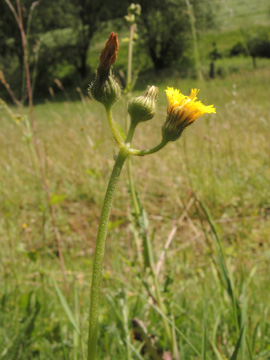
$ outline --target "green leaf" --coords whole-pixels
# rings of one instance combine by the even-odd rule
[[[240,335],[237,342],[236,346],[232,355],[230,358],[230,360],[237,360],[238,351],[239,351],[241,344],[242,337],[244,329],[244,325],[241,330]]]
[[[58,296],[62,306],[71,324],[80,336],[81,335],[80,332],[79,327],[69,306],[66,299],[58,286],[55,280],[53,278],[53,282]]]
[[[123,223],[124,223],[125,220],[123,219],[118,219],[120,220],[113,221],[109,221],[108,226],[108,231],[110,231],[116,228]]]
[[[65,195],[55,194],[51,194],[50,203],[51,205],[58,204],[63,203],[61,202],[65,199]]]
[[[217,359],[220,360],[224,360],[224,359],[221,355],[219,351],[215,345],[211,340],[210,342],[213,349]]]
[[[87,174],[88,174],[93,177],[95,178],[99,178],[101,177],[101,173],[98,171],[92,168],[88,168],[90,169],[87,169]]]
[[[37,260],[39,256],[39,252],[34,249],[32,250],[31,250],[28,252],[27,253],[28,258],[33,262],[37,262],[35,261]]]

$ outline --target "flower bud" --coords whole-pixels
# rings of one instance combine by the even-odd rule
[[[110,108],[121,96],[121,87],[119,83],[112,73],[112,66],[116,60],[119,48],[118,38],[116,34],[112,32],[109,38],[106,43],[104,48],[100,55],[99,60],[99,65],[96,72],[96,76],[94,80],[89,87],[89,92],[94,99],[102,103],[106,108]]]
[[[139,17],[141,13],[141,6],[139,4],[135,4],[133,3],[129,6],[128,11],[128,15],[124,17],[127,22],[131,25],[135,24],[137,19],[137,17]]]
[[[139,4],[135,4],[133,3],[129,6],[128,11],[128,12],[137,16],[140,16],[141,12],[141,5]]]
[[[146,121],[151,119],[155,116],[156,110],[156,101],[158,93],[158,88],[154,86],[148,86],[146,91],[144,95],[136,97],[134,97],[129,100],[128,107],[128,111],[131,117],[131,121],[137,123]]]
[[[120,85],[114,76],[113,76],[111,70],[107,76],[97,70],[96,76],[94,80],[90,85],[89,90],[90,94],[92,95],[94,99],[100,102],[107,108],[109,108],[120,98],[121,94],[121,87]]]
[[[104,48],[100,55],[99,60],[99,68],[104,71],[109,71],[109,70],[114,63],[116,61],[119,49],[118,34],[112,32],[109,38],[106,43]]]

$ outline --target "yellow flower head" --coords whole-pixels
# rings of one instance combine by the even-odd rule
[[[197,89],[192,89],[189,97],[182,94],[179,90],[172,87],[168,87],[165,91],[167,96],[168,101],[167,118],[163,126],[162,130],[163,136],[169,141],[174,141],[178,139],[185,128],[195,121],[197,117],[201,116],[206,113],[216,113],[216,109],[212,105],[206,106],[199,101],[196,101],[199,90]]]

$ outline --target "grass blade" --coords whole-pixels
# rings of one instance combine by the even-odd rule
[[[215,345],[211,340],[210,342],[212,347],[215,353],[217,359],[220,360],[224,360],[223,355],[222,357],[219,351]]]
[[[239,338],[238,339],[236,346],[232,355],[230,358],[230,360],[237,360],[238,351],[239,351],[241,344],[242,336],[244,331],[244,327],[242,327]]]
[[[206,329],[206,300],[204,301],[203,318],[203,329],[202,346],[202,357],[201,355],[202,360],[206,360],[206,344],[207,340]]]
[[[222,247],[222,243],[217,232],[216,227],[209,210],[205,204],[201,200],[197,198],[197,200],[206,217],[211,229],[212,233],[214,234],[213,239],[214,241],[214,245],[218,259],[219,268],[222,275],[223,280],[225,284],[227,292],[231,300],[232,306],[232,313],[233,311],[235,325],[239,333],[240,328],[239,324],[239,320],[238,316],[240,311],[239,304],[236,298],[232,279],[232,275],[227,266],[225,258]]]
[[[77,324],[74,316],[68,304],[66,299],[58,286],[55,280],[53,278],[53,282],[58,296],[62,306],[66,314],[69,321],[73,327],[77,332],[79,336],[81,336],[78,324]]]

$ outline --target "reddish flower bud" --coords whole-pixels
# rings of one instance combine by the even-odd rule
[[[121,94],[121,87],[119,83],[114,76],[112,72],[112,66],[116,60],[119,48],[118,38],[116,34],[112,32],[109,38],[106,43],[104,48],[99,58],[99,65],[96,72],[96,76],[93,82],[90,84],[89,91],[93,98],[102,103],[107,109],[111,108],[114,103],[120,98]]]
[[[99,66],[103,68],[105,69],[103,70],[109,70],[116,60],[119,49],[118,37],[118,34],[111,32],[110,36],[106,43],[104,48],[100,55],[99,60]]]

